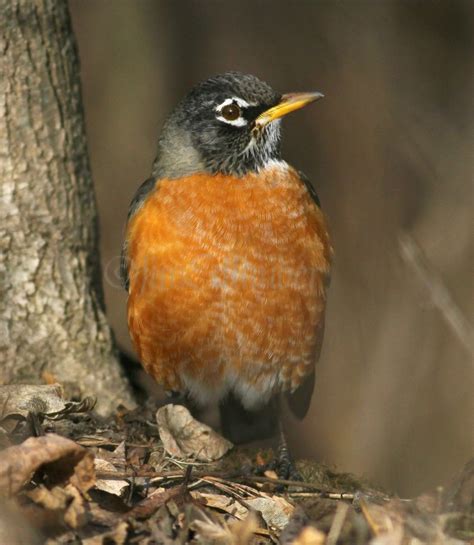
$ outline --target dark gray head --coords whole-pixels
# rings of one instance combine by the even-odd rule
[[[159,141],[157,157],[153,166],[153,178],[176,178],[198,172],[225,173],[239,176],[251,171],[257,171],[270,161],[280,159],[280,117],[322,96],[320,93],[302,93],[287,95],[282,95],[276,92],[266,83],[251,75],[246,75],[235,72],[229,72],[209,79],[195,86],[176,108],[165,124]]]

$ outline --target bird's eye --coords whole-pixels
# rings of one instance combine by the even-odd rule
[[[235,103],[231,103],[224,106],[221,111],[221,115],[227,120],[230,121],[234,121],[238,119],[240,117],[241,113],[240,107],[236,104]]]

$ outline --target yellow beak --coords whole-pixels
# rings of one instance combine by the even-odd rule
[[[255,123],[257,127],[262,127],[275,120],[284,116],[293,111],[300,109],[309,104],[325,96],[319,92],[308,92],[306,93],[291,93],[283,95],[279,104],[265,111],[256,118]]]

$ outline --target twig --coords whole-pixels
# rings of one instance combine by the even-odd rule
[[[349,507],[349,505],[345,503],[339,503],[337,509],[326,541],[326,545],[336,545],[337,541],[342,529]]]
[[[425,287],[430,295],[433,305],[437,307],[448,324],[461,343],[471,355],[474,355],[474,334],[473,329],[461,310],[452,297],[441,277],[433,268],[420,247],[410,234],[406,233],[399,234],[399,242],[400,252],[403,259],[414,271],[420,281]]]
[[[260,493],[256,489],[249,486],[234,482],[234,481],[214,475],[206,475],[201,478],[203,481],[214,484],[215,483],[220,483],[224,486],[236,490],[243,495],[255,497],[259,497]]]
[[[304,497],[305,494],[309,496],[340,500],[353,501],[355,496],[353,493],[343,492],[331,492],[323,490],[315,484],[306,482],[281,479],[273,479],[268,477],[258,476],[245,476],[232,474],[226,475],[193,472],[194,479],[207,482],[210,481],[217,481],[227,486],[231,485],[235,488],[238,487],[246,493],[251,494],[248,486],[234,481],[239,481],[243,480],[258,483],[267,483],[276,485],[291,486],[307,489],[313,491],[308,493],[302,492],[288,492],[288,495]],[[96,475],[97,479],[108,480],[120,480],[134,478],[146,478],[153,479],[153,484],[162,481],[183,479],[183,474],[174,472],[139,471],[132,473],[124,471],[98,471]]]
[[[191,464],[187,466],[183,480],[182,487],[183,485],[183,489],[187,490],[187,489],[189,485],[192,473],[193,467],[193,465]]]
[[[122,518],[127,519],[131,519],[135,518],[139,519],[143,519],[147,518],[157,511],[162,506],[172,499],[175,500],[184,500],[188,495],[188,486],[192,470],[192,464],[186,470],[184,476],[181,474],[182,483],[167,490],[153,493],[142,500],[129,511],[123,514]]]
[[[318,491],[324,493],[318,486],[312,483],[308,483],[303,481],[290,480],[284,479],[274,479],[269,477],[248,475],[249,476],[245,476],[237,475],[232,477],[237,480],[246,480],[251,482],[260,483],[268,483],[278,485],[289,486],[293,486],[302,488],[306,488]]]
[[[143,471],[136,471],[132,473],[128,471],[97,471],[96,475],[98,479],[109,480],[118,480],[134,478],[150,478],[159,480],[176,479],[183,479],[183,473],[171,472]]]
[[[215,479],[207,479],[202,479],[202,481],[207,483],[216,488],[220,491],[231,496],[232,497],[250,512],[254,509],[237,493],[233,489],[233,487],[220,483]]]
[[[144,519],[149,517],[154,513],[162,506],[166,504],[169,500],[177,498],[183,491],[181,484],[161,492],[156,492],[146,497],[130,510],[123,514],[122,518],[126,520],[129,519]]]
[[[102,447],[106,446],[111,447],[115,447],[120,446],[121,442],[114,441],[106,439],[90,437],[85,436],[74,440],[75,442],[82,446],[87,447]],[[129,443],[127,442],[127,447],[136,448],[151,448],[155,445],[152,443],[147,444]]]
[[[356,496],[352,493],[335,493],[313,492],[287,492],[287,495],[293,498],[305,498],[307,497],[331,499],[338,500],[342,500],[353,501]]]

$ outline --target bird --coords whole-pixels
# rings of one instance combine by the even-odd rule
[[[281,94],[254,75],[228,71],[196,84],[175,108],[163,126],[150,177],[139,187],[130,205],[122,250],[121,277],[128,295],[127,318],[131,339],[142,366],[165,390],[200,407],[216,402],[220,407],[222,432],[233,442],[241,443],[278,434],[279,407],[285,400],[294,414],[301,419],[308,410],[314,388],[314,371],[323,340],[326,304],[333,252],[327,224],[315,189],[306,176],[281,158],[281,118],[323,97],[319,91]]]

